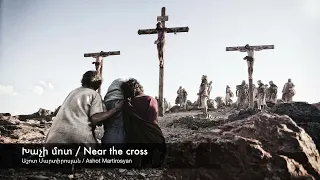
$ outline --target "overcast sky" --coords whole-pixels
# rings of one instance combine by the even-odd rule
[[[161,7],[166,6],[169,17],[167,27],[189,26],[189,33],[168,34],[165,55],[165,76],[164,95],[173,105],[179,85],[185,87],[189,94],[189,99],[195,102],[202,74],[206,74],[213,83],[212,98],[225,95],[225,86],[229,84],[234,92],[236,85],[247,79],[247,69],[246,62],[242,59],[246,53],[224,51],[226,46],[242,46],[248,43],[252,45],[274,44],[276,49],[257,52],[253,76],[255,84],[258,79],[267,84],[271,79],[281,90],[287,79],[291,77],[296,87],[296,95],[293,100],[312,102],[320,102],[319,92],[320,88],[319,71],[320,63],[318,55],[320,38],[320,5],[319,0],[222,0],[161,0],[27,0],[3,0],[1,7],[0,24],[0,112],[21,113],[33,113],[40,108],[54,109],[62,103],[70,91],[80,86],[80,79],[85,71],[95,69],[91,62],[95,59],[82,57],[84,53],[104,51],[121,51],[121,56],[111,56],[105,59],[104,64],[103,76],[105,80],[102,86],[102,96],[104,96],[108,87],[113,80],[120,77],[133,77],[140,80],[145,89],[147,95],[158,96],[158,62],[155,42],[157,35],[137,35],[138,29],[154,28],[156,24],[156,18],[161,14]]]

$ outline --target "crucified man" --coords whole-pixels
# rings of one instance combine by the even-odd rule
[[[97,74],[100,76],[101,76],[101,63],[103,58],[104,57],[101,56],[97,57],[95,62],[91,63],[94,64],[95,64]]]
[[[157,44],[158,56],[160,63],[160,67],[163,67],[164,63],[163,56],[164,58],[164,53],[165,37],[165,32],[166,28],[163,27],[161,22],[158,22],[156,25],[156,29],[158,33],[158,39],[153,43],[156,44]]]
[[[253,72],[254,60],[254,49],[247,44],[246,46],[245,44],[245,49],[247,53],[247,56],[242,59],[247,60],[248,70],[249,77],[251,80]]]

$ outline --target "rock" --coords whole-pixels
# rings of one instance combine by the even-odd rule
[[[214,108],[214,102],[216,102],[212,99],[209,99],[207,102],[208,108]]]
[[[176,105],[172,107],[169,111],[169,112],[174,113],[181,111],[180,110],[180,106]]]
[[[256,114],[257,113],[261,111],[257,109],[247,109],[245,110],[240,110],[239,113],[235,113],[230,115],[229,117],[228,115],[228,120],[231,121],[240,120]]]
[[[8,169],[8,173],[11,175],[14,175],[15,171],[15,169],[10,169],[12,168]]]
[[[36,114],[40,117],[44,117],[53,115],[53,112],[52,111],[41,108],[40,108]]]
[[[320,110],[320,102],[312,104],[314,106],[318,109]]]
[[[0,116],[11,116],[11,114],[9,113],[0,113]]]
[[[61,107],[60,105],[53,113],[53,116],[56,116]]]
[[[43,120],[43,119],[47,121],[51,121],[52,119],[52,117],[54,113],[52,111],[41,108],[38,110],[39,111],[32,114],[26,115],[18,115],[17,118],[22,121],[25,121],[29,119],[39,120]]]
[[[139,179],[145,179],[146,178],[146,174],[144,173],[139,173],[137,177]]]
[[[288,117],[265,113],[259,113],[244,119],[236,120],[219,126],[220,133],[208,132],[205,133],[201,132],[184,137],[182,143],[176,144],[172,144],[165,163],[166,169],[163,174],[163,179],[207,179],[224,180],[231,179],[235,180],[252,179],[293,179],[320,179],[320,156],[310,136],[291,119]],[[188,170],[180,169],[182,168],[188,168]]]
[[[223,121],[213,121],[209,119],[203,118],[199,117],[201,116],[196,117],[190,116],[186,116],[188,117],[183,117],[173,121],[172,122],[167,124],[167,127],[171,127],[175,128],[176,127],[189,129],[193,130],[197,130],[207,128],[209,128],[220,125]]]
[[[276,104],[276,103],[271,101],[267,101],[267,103],[266,101],[267,107],[271,108],[275,106]]]
[[[11,117],[1,117],[0,115],[0,136],[5,137],[12,137],[12,135],[14,131],[15,130],[20,129],[20,128],[16,122],[12,120],[11,121]]]
[[[27,179],[38,180],[42,180],[51,179],[49,177],[40,175],[35,175],[37,176],[27,176]]]
[[[271,112],[282,115],[287,115],[290,117],[311,136],[316,145],[319,151],[320,147],[320,110],[316,107],[313,105],[303,102],[295,102],[293,103],[288,103],[278,104],[272,108]]]

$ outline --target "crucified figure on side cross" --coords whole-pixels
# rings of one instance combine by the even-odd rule
[[[97,74],[99,75],[97,76],[102,76],[101,73],[102,61],[103,57],[102,56],[98,56],[96,59],[96,61],[91,64],[95,64]]]
[[[253,70],[254,62],[254,49],[252,46],[251,48],[249,44],[248,44],[244,46],[247,53],[247,56],[242,59],[247,60],[248,70],[249,78],[252,79]]]
[[[158,39],[153,43],[157,44],[158,56],[160,63],[160,67],[163,67],[164,63],[163,57],[164,55],[165,36],[166,31],[165,33],[166,28],[162,26],[162,23],[160,22],[159,21],[156,25],[156,29],[158,33]]]

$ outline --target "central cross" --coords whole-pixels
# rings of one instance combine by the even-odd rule
[[[138,34],[140,35],[151,34],[158,34],[158,39],[154,42],[157,46],[158,55],[159,63],[159,96],[158,94],[159,102],[159,116],[163,117],[164,115],[164,96],[163,98],[164,91],[163,93],[164,85],[164,55],[165,35],[167,33],[173,33],[175,34],[181,32],[188,32],[190,28],[186,27],[181,27],[167,28],[165,25],[165,21],[168,21],[168,17],[166,14],[166,8],[162,6],[161,15],[162,16],[158,16],[157,19],[158,22],[155,29],[142,29],[138,30]]]

